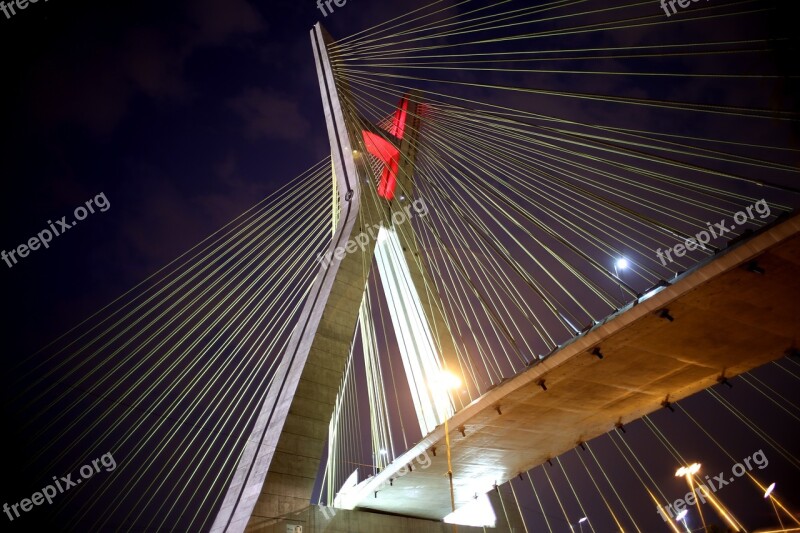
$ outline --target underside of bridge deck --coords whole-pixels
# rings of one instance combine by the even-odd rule
[[[674,280],[672,284],[646,296],[524,372],[504,382],[456,414],[450,423],[456,507],[469,503],[476,493],[481,493],[575,447],[579,443],[610,431],[618,422],[627,423],[659,409],[665,401],[674,402],[716,384],[721,376],[732,377],[783,356],[800,339],[800,217],[794,216]],[[438,520],[451,512],[443,427],[439,427],[377,476],[367,481],[347,499],[352,506]],[[432,458],[431,466],[397,477],[397,471],[424,451]],[[433,446],[440,452],[435,457],[430,453]],[[603,359],[591,353],[598,348]]]

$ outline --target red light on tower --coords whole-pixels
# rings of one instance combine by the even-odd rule
[[[393,200],[397,181],[397,172],[399,168],[399,147],[377,134],[364,130],[362,133],[366,148],[369,152],[383,162],[384,166],[378,187],[378,195],[388,200]],[[409,101],[405,96],[400,102],[387,131],[397,139],[402,141],[405,131]]]

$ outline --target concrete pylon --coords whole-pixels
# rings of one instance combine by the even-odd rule
[[[345,254],[338,253],[361,231],[363,200],[361,183],[353,156],[351,137],[339,99],[326,49],[328,38],[318,24],[311,32],[328,131],[331,142],[333,167],[339,196],[340,213],[335,233],[329,246],[330,263],[320,265],[320,272],[311,289],[294,332],[282,357],[274,381],[268,392],[212,528],[213,532],[255,531],[292,512],[308,507],[328,431],[328,425],[349,352],[368,275],[362,265],[371,263],[374,241]]]
[[[393,210],[405,208],[401,201],[386,202],[378,199],[364,166],[354,159],[354,139],[362,134],[342,107],[342,92],[348,89],[335,81],[328,52],[331,36],[318,24],[310,31],[331,148],[335,188],[339,206],[333,237],[319,271],[261,408],[211,530],[217,532],[268,531],[287,516],[308,508],[343,373],[349,356],[376,244],[368,225],[389,226]],[[406,257],[415,257],[409,264],[414,291],[420,293],[424,285],[424,316],[433,316],[429,281],[420,269],[420,260],[410,223],[397,231]],[[413,157],[406,158],[415,147],[413,140],[401,141],[387,137],[401,146],[400,166],[397,173],[405,190],[412,190]],[[445,328],[440,314],[434,321],[439,329]],[[414,107],[414,129],[418,131],[418,115]],[[449,332],[439,344],[450,339]],[[448,357],[455,353],[448,347]]]

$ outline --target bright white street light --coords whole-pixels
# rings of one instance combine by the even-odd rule
[[[578,522],[578,523],[582,523],[587,521],[589,519],[586,517],[582,517]]]
[[[764,494],[764,497],[765,499],[769,497],[775,488],[776,484],[776,483],[773,482],[773,483],[769,485]]]
[[[694,463],[685,467],[683,466],[678,469],[675,474],[676,477],[687,476],[696,474],[700,470],[701,466],[699,463]]]
[[[684,519],[686,516],[689,510],[685,509],[678,513],[678,514],[675,518],[676,521],[680,521]]]
[[[441,372],[441,383],[443,387],[447,390],[455,390],[461,388],[461,380],[455,375],[449,372]]]
[[[444,417],[446,451],[447,449],[447,460],[449,484],[450,491],[451,509],[452,513],[456,513],[453,477],[453,472],[451,456],[451,449],[449,433],[449,421],[447,416]],[[461,388],[461,380],[455,375],[446,371],[440,373],[441,386],[448,390],[455,390]],[[454,533],[457,532],[457,526],[454,525]]]
[[[622,281],[620,277],[620,271],[623,271],[628,268],[629,264],[628,260],[623,257],[621,257],[614,262],[615,276],[617,278],[619,287],[620,295],[620,301],[624,302],[626,298],[622,288]]]

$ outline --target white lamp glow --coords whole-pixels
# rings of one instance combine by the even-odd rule
[[[449,372],[441,372],[441,386],[447,390],[455,390],[461,388],[461,380],[455,375]]]

